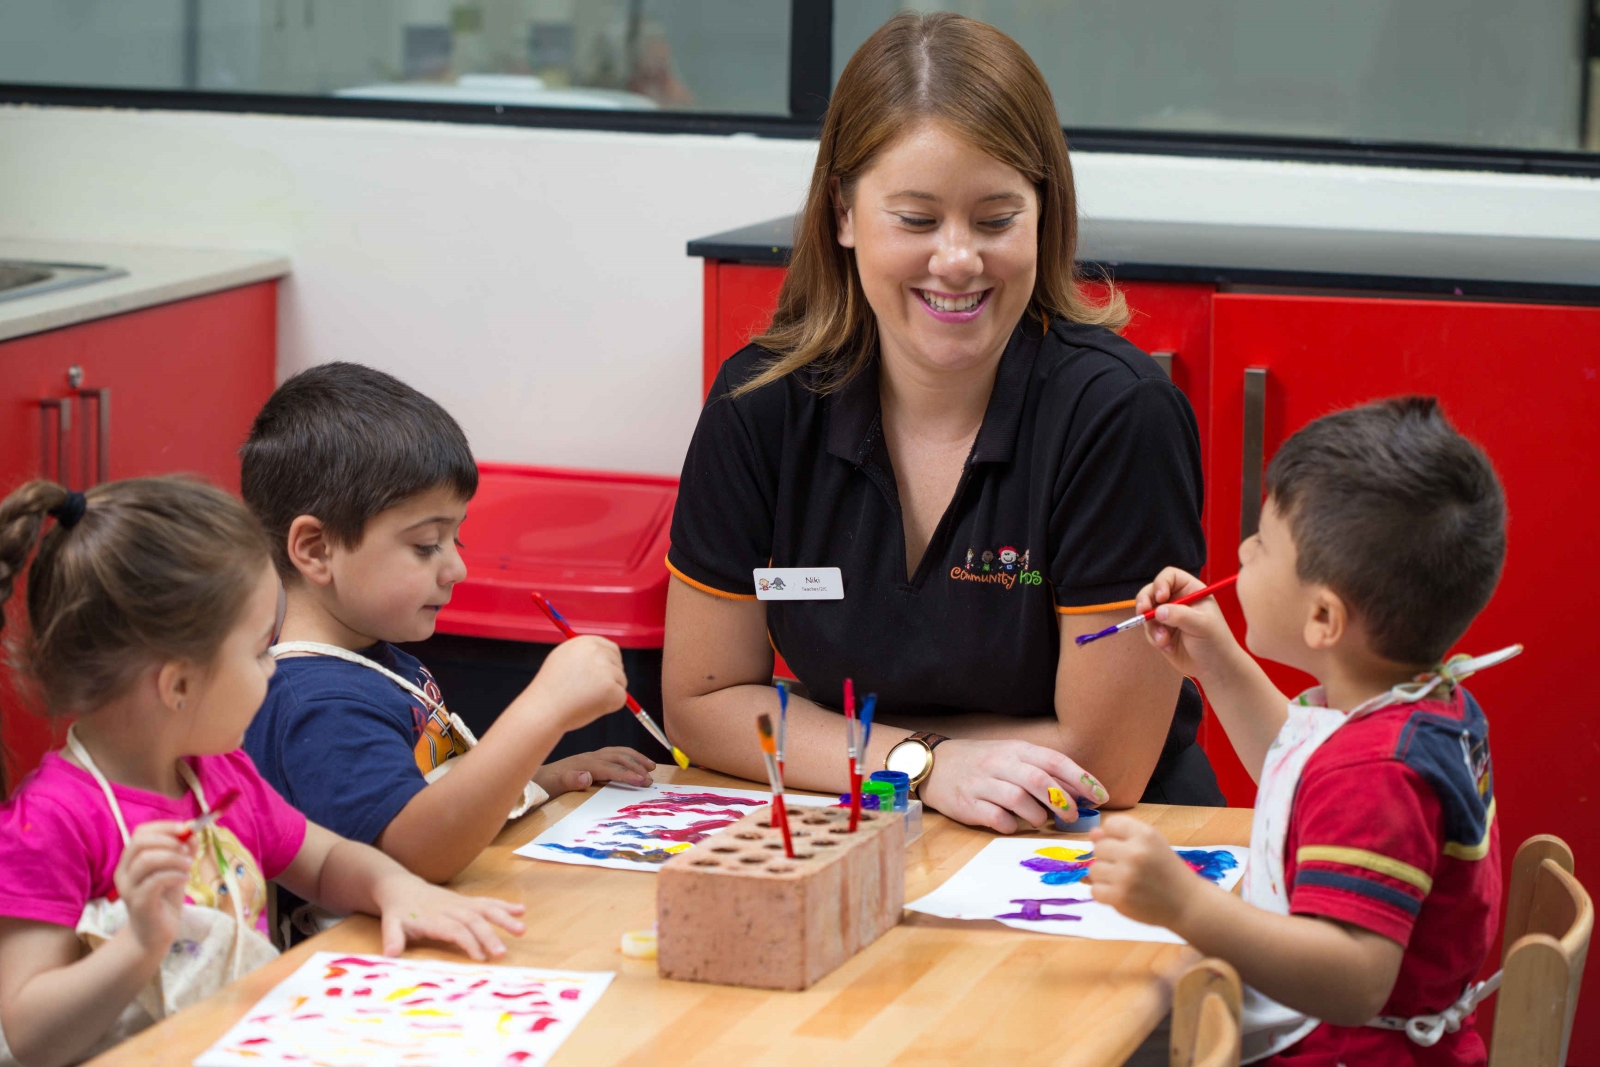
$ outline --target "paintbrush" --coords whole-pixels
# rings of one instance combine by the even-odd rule
[[[625,691],[626,706],[651,735],[664,747],[669,750],[674,760],[680,768],[686,769],[690,766],[688,757],[672,743],[661,729],[631,694]],[[536,591],[531,593],[532,598],[567,639],[579,636],[542,593]]]
[[[202,832],[214,824],[239,797],[239,789],[230,789],[223,793],[210,810],[187,822],[176,836],[180,843],[186,842],[197,833]]]
[[[859,762],[858,729],[854,699],[853,680],[847,677],[844,681],[844,707],[847,729],[847,747],[849,758],[849,777],[851,801],[849,831],[854,833],[858,828],[861,807]]]
[[[770,715],[762,712],[758,717],[758,727],[760,742],[773,796],[772,805],[773,816],[772,821],[781,831],[786,855],[791,859],[795,858],[789,826],[787,821],[782,778],[778,766],[776,755],[777,748]]]
[[[785,774],[786,731],[787,720],[788,688],[784,681],[776,680],[775,685],[778,693],[779,707],[780,711],[776,734],[775,758],[780,782],[784,780]],[[785,832],[788,831],[786,806],[782,814]]]
[[[860,715],[861,733],[858,756],[858,766],[864,766],[868,755],[874,715],[877,698],[876,693],[869,693],[863,702]]]
[[[1075,638],[1075,643],[1080,646],[1139,626],[1154,619],[1156,609],[1154,608],[1095,633],[1082,635]],[[1194,592],[1168,602],[1171,605],[1183,606],[1211,596],[1217,592],[1234,584],[1239,576],[1236,574]]]

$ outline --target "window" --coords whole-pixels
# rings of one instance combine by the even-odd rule
[[[999,26],[1027,48],[1053,88],[1062,123],[1079,147],[1347,159],[1600,173],[1600,0],[960,0],[948,4],[874,0],[0,0],[0,100],[249,109],[666,130],[701,129],[812,137],[831,87],[849,56],[884,20],[903,8],[954,10]]]
[[[1070,129],[1107,129],[1251,135],[1560,151],[1600,151],[1600,81],[1592,21],[1600,7],[1592,0],[1066,0],[967,0],[956,3],[913,5],[923,10],[951,10],[988,22],[1026,47],[1051,86],[1062,124]],[[888,0],[855,0],[835,7],[834,55],[847,56],[891,14],[909,5]]]
[[[0,82],[311,95],[425,102],[787,115],[789,0],[149,0],[22,0],[0,4]]]

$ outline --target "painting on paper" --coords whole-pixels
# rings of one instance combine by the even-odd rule
[[[449,1067],[478,1063],[500,1067],[542,1067],[602,995],[613,977],[611,972],[570,972],[321,952],[311,958],[258,1002],[246,1016],[195,1062],[195,1067]]]
[[[516,854],[530,858],[619,869],[655,871],[672,856],[771,802],[770,792],[716,787],[654,785],[645,789],[612,784],[601,789],[530,842],[516,850]],[[829,806],[838,803],[834,798],[788,794],[785,801],[790,808],[800,805]]]
[[[995,839],[933,893],[906,904],[907,909],[945,918],[971,920],[995,920],[1019,929],[1097,939],[1183,943],[1181,938],[1165,928],[1139,923],[1094,900],[1085,881],[1094,859],[1090,844],[1068,839],[1032,838]],[[1231,846],[1174,848],[1195,874],[1229,891],[1242,879],[1249,850]]]

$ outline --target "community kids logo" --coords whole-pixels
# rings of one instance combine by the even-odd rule
[[[786,586],[781,577],[776,577],[771,579],[763,578],[758,579],[757,583],[759,591],[764,592],[785,590]]]
[[[949,575],[953,580],[997,584],[1008,590],[1020,583],[1026,585],[1041,585],[1043,580],[1041,572],[1030,568],[1031,550],[1024,549],[1020,554],[1013,545],[1003,545],[997,550],[984,549],[980,552],[971,547],[967,551],[964,566],[953,567]]]

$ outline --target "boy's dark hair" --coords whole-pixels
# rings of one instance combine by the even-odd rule
[[[1279,514],[1287,519],[1298,554],[1297,573],[1303,581],[1326,584],[1347,602],[1366,630],[1374,653],[1399,664],[1429,666],[1438,662],[1488,602],[1501,574],[1506,544],[1504,495],[1487,456],[1448,422],[1434,397],[1396,397],[1324,416],[1296,432],[1276,453],[1266,474],[1267,489]]]
[[[303,371],[282,383],[259,412],[241,452],[242,497],[263,524],[271,540],[274,564],[287,582],[298,574],[287,555],[287,534],[294,519],[304,514],[319,518],[333,543],[358,547],[370,518],[418,493],[445,486],[468,500],[475,494],[479,474],[462,428],[439,404],[389,374],[355,363],[331,362]]]

